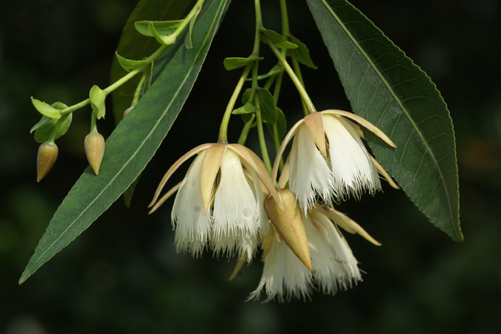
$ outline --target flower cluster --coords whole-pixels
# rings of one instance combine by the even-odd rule
[[[158,188],[152,203],[154,211],[177,190],[172,212],[172,222],[175,233],[175,243],[178,251],[188,251],[198,257],[205,249],[210,250],[216,255],[238,256],[239,262],[232,278],[246,260],[250,262],[258,248],[262,250],[264,269],[260,283],[249,299],[258,299],[263,291],[267,301],[310,297],[312,290],[316,289],[328,294],[335,294],[338,289],[346,289],[362,279],[357,261],[342,234],[340,228],[350,233],[357,233],[376,245],[380,245],[366,231],[348,217],[332,208],[332,204],[352,196],[358,198],[364,191],[372,194],[381,188],[378,172],[387,175],[381,167],[369,154],[362,141],[360,128],[354,121],[377,135],[390,145],[394,146],[390,139],[370,123],[352,113],[336,110],[328,110],[310,114],[296,124],[285,137],[277,155],[271,177],[260,159],[250,150],[244,146],[236,144],[206,144],[198,146],[184,155],[168,170]],[[160,192],[176,169],[184,162],[196,155],[183,181],[159,199]],[[276,187],[278,164],[286,146],[293,139],[291,152]]]

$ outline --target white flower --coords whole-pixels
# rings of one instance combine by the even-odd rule
[[[292,147],[290,154],[289,181],[289,187],[295,194],[302,208],[307,209],[315,202],[315,195],[319,194],[325,201],[330,202],[330,199],[334,193],[334,185],[332,173],[325,159],[316,148],[315,143],[308,130],[305,124],[301,124],[298,128]]]
[[[175,233],[175,242],[177,251],[181,251],[190,250],[193,256],[197,256],[201,254],[206,245],[211,232],[210,227],[210,216],[204,214],[202,198],[200,191],[201,169],[205,151],[202,151],[193,162],[183,180],[175,198],[171,215],[171,220]],[[189,203],[192,205],[185,205]]]
[[[362,280],[357,261],[347,243],[338,229],[329,219],[334,218],[336,223],[353,233],[357,232],[375,244],[380,245],[373,239],[357,224],[342,214],[330,208],[318,205],[319,209],[313,209],[308,216],[303,215],[303,219],[307,237],[312,267],[311,273],[284,242],[279,242],[271,233],[268,237],[268,242],[263,242],[265,255],[263,274],[257,289],[250,294],[249,299],[258,300],[262,291],[267,295],[266,303],[277,297],[280,302],[294,298],[303,299],[310,298],[312,290],[317,289],[324,293],[333,295],[340,289],[345,289]]]
[[[248,149],[240,145],[205,144],[193,149],[177,161],[167,172],[158,188],[151,206],[155,203],[163,187],[172,174],[182,163],[195,154],[198,153],[179,187],[173,207],[172,214],[172,223],[175,230],[175,243],[178,251],[189,251],[195,256],[200,255],[206,247],[213,250],[216,257],[222,254],[230,257],[235,254],[240,258],[246,257],[250,261],[259,243],[258,236],[266,236],[269,231],[269,224],[263,204],[265,198],[261,188],[260,178],[269,188],[273,186],[271,179],[267,173],[263,163]],[[170,191],[161,198],[153,208],[151,212],[155,211],[174,191]]]
[[[289,187],[295,194],[304,212],[311,208],[316,201],[315,197],[319,195],[325,203],[342,200],[352,195],[358,199],[363,191],[367,191],[371,194],[382,188],[377,171],[379,167],[373,162],[353,124],[339,116],[344,116],[356,120],[362,125],[376,134],[390,145],[395,147],[391,140],[370,123],[355,115],[347,112],[332,110],[327,110],[322,112],[310,114],[298,122],[289,132],[283,142],[276,159],[272,178],[276,178],[278,163],[285,147],[291,138],[295,135],[290,155],[289,168]]]

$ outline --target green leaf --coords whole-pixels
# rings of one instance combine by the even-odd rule
[[[253,121],[255,119],[255,115],[253,114],[242,114],[241,117],[243,122],[246,123]]]
[[[257,90],[256,95],[258,95],[259,101],[259,105],[261,112],[262,119],[266,123],[273,123],[277,122],[277,110],[275,100],[271,93],[267,90],[263,88],[258,87]],[[242,96],[242,102],[244,105],[248,103],[251,93],[251,89],[247,89]],[[246,124],[251,118],[251,115],[247,113],[242,115],[243,120]]]
[[[156,30],[154,25],[151,21],[148,26],[148,28],[153,37],[161,44],[165,45],[169,45],[174,44],[176,40],[176,36],[172,34],[170,35],[160,35]]]
[[[52,107],[59,110],[63,110],[69,107],[65,104],[61,102],[56,102],[52,104]]]
[[[118,44],[117,51],[120,55],[128,59],[142,59],[149,56],[159,48],[158,43],[153,39],[140,34],[135,30],[135,21],[154,20],[158,21],[182,18],[191,5],[191,1],[165,0],[140,0],[134,10],[131,14],[123,30]],[[112,99],[113,113],[117,124],[122,120],[123,112],[130,107],[133,99],[135,90],[139,80],[132,79],[115,90],[112,94]],[[122,68],[117,59],[113,59],[110,75],[110,82],[113,83],[128,73]],[[157,31],[162,30],[157,26]],[[157,9],[162,7],[162,11]],[[147,31],[147,22],[145,25]]]
[[[276,122],[279,141],[282,141],[285,136],[287,129],[287,121],[285,116],[283,112],[280,108],[277,108],[277,122]],[[272,137],[274,136],[274,124],[272,124],[266,123],[268,130]]]
[[[164,59],[165,66],[149,90],[134,108],[134,112],[130,113],[117,127],[107,140],[106,147],[99,175],[95,175],[90,167],[86,169],[57,210],[21,277],[18,283],[22,283],[47,261],[84,231],[133,183],[157,150],[175,120],[195,82],[217,29],[229,4],[229,0],[207,0],[199,21],[193,32],[193,49],[187,50],[179,44],[171,49],[175,51],[163,56],[171,59]]]
[[[258,90],[257,94],[259,98],[259,102],[260,106],[261,114],[263,121],[267,123],[277,123],[277,110],[274,97],[272,95],[269,91],[263,88],[258,87],[257,90]]]
[[[306,0],[329,51],[355,113],[365,118],[386,133],[397,144],[397,149],[392,149],[370,133],[364,132],[376,157],[389,172],[420,210],[428,217],[431,222],[457,241],[463,240],[459,222],[459,194],[454,132],[449,112],[442,97],[429,77],[417,66],[356,8],[345,0]]]
[[[157,34],[164,36],[174,33],[178,27],[182,24],[184,20],[172,20],[170,21],[141,21],[135,22],[135,29],[140,33],[145,36],[154,37],[153,33],[149,29],[149,25],[152,24]]]
[[[248,102],[249,102],[250,95],[251,93],[251,89],[249,88],[247,89],[246,89],[242,95],[242,103],[245,104]]]
[[[124,203],[128,209],[130,206],[133,194],[141,176],[141,174],[139,174],[135,181],[131,184],[123,194]]]
[[[59,122],[59,124],[55,134],[54,139],[55,140],[59,138],[65,134],[68,130],[71,124],[72,120],[72,113],[64,114],[59,120],[48,118],[44,116],[41,121],[36,124],[44,123],[37,127],[34,138],[37,143],[43,143],[49,140],[51,134],[53,130],[55,125]]]
[[[45,116],[42,116],[41,120],[34,125],[30,130],[30,134],[31,133],[36,130],[49,121],[53,119],[50,118]],[[55,125],[55,122],[54,123]]]
[[[42,119],[30,129],[30,133],[36,130],[35,135],[35,141],[39,143],[43,143],[49,140],[50,135],[53,131],[53,127],[59,122],[60,123],[57,130],[55,135],[54,140],[57,139],[66,133],[71,123],[72,119],[72,113],[63,116],[59,119],[53,119],[42,115]],[[67,105],[60,102],[56,102],[51,105],[56,109],[61,110],[67,109]]]
[[[116,57],[120,65],[125,71],[129,72],[145,66],[146,65],[150,63],[150,62],[143,60],[133,60],[127,59],[121,56],[117,53],[116,52]]]
[[[268,73],[261,75],[260,75],[256,78],[259,80],[266,79],[272,76],[277,75],[284,71],[284,69],[280,63],[279,63],[273,67]],[[252,79],[253,78],[249,78],[248,81],[251,81]]]
[[[286,40],[282,36],[275,32],[271,30],[265,29],[260,29],[260,32],[266,36],[270,41],[273,44],[278,48],[293,49],[297,48],[298,46]],[[261,40],[266,43],[268,42],[261,35]]]
[[[241,114],[251,114],[256,112],[257,110],[257,109],[252,103],[248,102],[241,107],[240,107],[232,111],[232,114],[236,114],[234,115]]]
[[[309,51],[305,44],[303,43],[298,39],[290,34],[288,36],[291,42],[297,45],[299,47],[296,49],[291,50],[291,51],[296,57],[298,61],[306,66],[311,67],[309,68],[317,69],[317,67],[316,67],[311,59]]]
[[[258,60],[262,60],[265,58],[261,57],[251,56],[247,58],[235,57],[230,57],[225,59],[224,62],[224,66],[227,71],[243,67],[247,65],[251,62]]]
[[[37,110],[38,111],[44,116],[54,119],[59,119],[61,116],[61,111],[57,109],[44,102],[38,100],[31,97],[31,99],[32,103]]]
[[[94,113],[95,113],[97,119],[99,119],[104,118],[105,114],[105,104],[106,92],[102,90],[96,85],[94,85],[90,90],[89,96],[90,100],[90,103]]]

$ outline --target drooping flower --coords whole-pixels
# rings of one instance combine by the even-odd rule
[[[363,191],[367,191],[372,194],[381,188],[377,170],[382,167],[375,163],[363,144],[354,124],[340,116],[353,119],[378,136],[391,146],[395,147],[392,141],[383,133],[370,123],[352,113],[336,110],[327,110],[321,112],[310,114],[295,124],[286,136],[281,146],[276,159],[273,171],[273,179],[277,176],[278,163],[285,148],[289,141],[294,138],[289,160],[289,187],[295,194],[304,212],[311,208],[315,202],[316,195],[320,196],[325,203],[342,200],[351,195],[358,199]]]
[[[333,295],[340,289],[345,289],[362,280],[357,261],[337,226],[341,226],[351,233],[358,233],[376,245],[381,245],[366,233],[360,226],[338,211],[318,204],[307,216],[302,213],[302,217],[308,241],[309,252],[311,256],[312,271],[308,270],[305,266],[285,243],[281,241],[277,234],[270,233],[262,245],[264,257],[264,267],[262,277],[257,289],[250,294],[249,299],[258,300],[263,291],[267,297],[265,302],[271,301],[276,297],[281,302],[293,298],[304,299],[311,297],[312,290],[317,289],[324,293]]]
[[[260,180],[272,193],[276,191],[263,163],[254,153],[244,146],[233,144],[204,144],[195,148],[183,156],[167,171],[158,188],[150,206],[154,205],[151,212],[155,211],[174,191],[170,191],[157,202],[160,193],[173,172],[185,161],[194,155],[198,154],[178,188],[172,211],[172,223],[175,230],[175,242],[178,251],[189,251],[195,256],[201,254],[206,247],[212,249],[216,255],[226,255],[231,256],[235,254],[240,258],[246,257],[250,261],[258,244],[258,238],[267,235],[269,231],[269,223],[263,206],[264,198]]]

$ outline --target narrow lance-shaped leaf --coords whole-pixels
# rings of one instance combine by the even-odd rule
[[[459,194],[454,132],[449,112],[439,92],[428,76],[417,66],[397,47],[368,19],[357,9],[346,0],[306,0],[335,65],[355,113],[368,120],[388,135],[398,148],[394,149],[383,143],[372,134],[364,131],[377,160],[385,167],[420,210],[424,212],[431,222],[457,241],[464,239],[459,225]]]
[[[99,175],[95,176],[90,167],[86,169],[56,212],[19,281],[21,284],[40,267],[85,230],[127,189],[149,162],[169,130],[182,107],[197,77],[217,29],[229,4],[229,0],[207,0],[193,33],[193,49],[187,50],[179,42],[174,52],[168,53],[165,67],[149,90],[135,107],[133,112],[122,121],[108,139]]]

